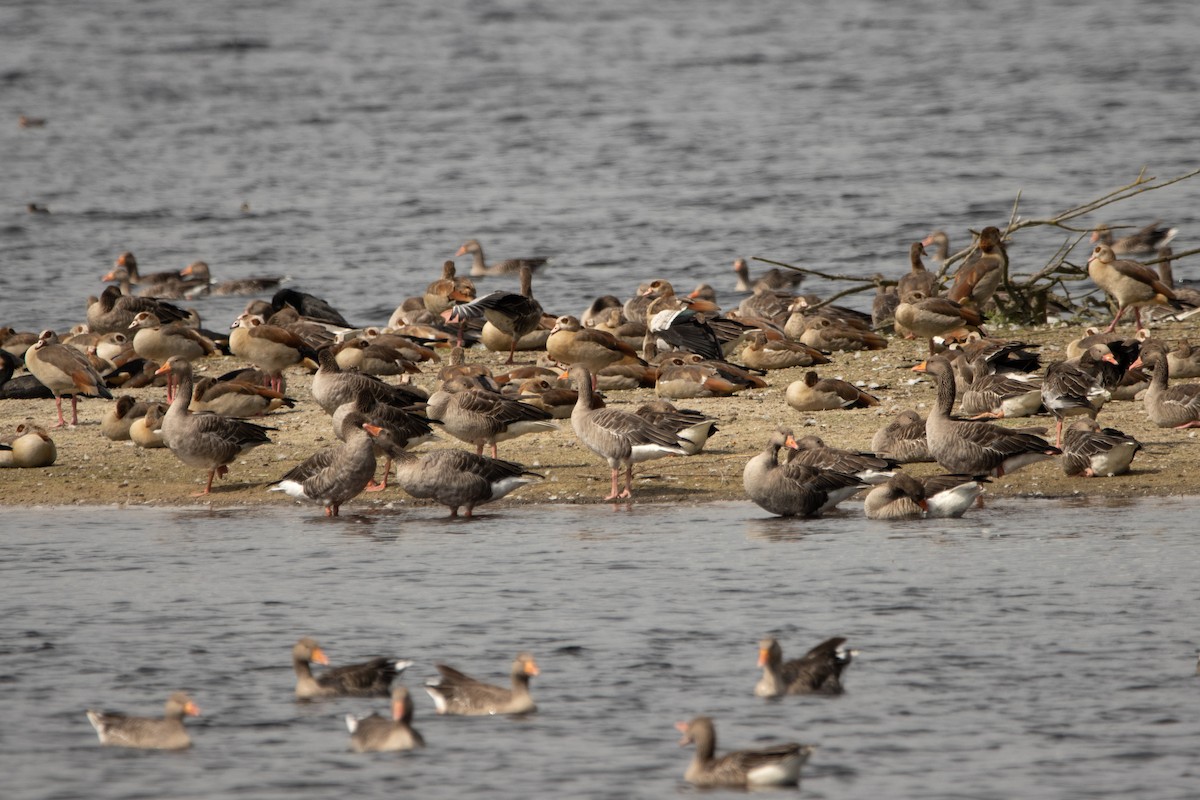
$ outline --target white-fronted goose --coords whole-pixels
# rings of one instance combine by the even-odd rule
[[[409,387],[387,383],[377,378],[359,373],[342,371],[331,348],[325,348],[317,351],[319,368],[313,377],[311,389],[314,400],[329,414],[333,414],[339,406],[360,400],[360,396],[364,396],[372,401],[402,407],[426,401],[426,396]]]
[[[699,787],[729,786],[733,787],[790,786],[798,784],[801,768],[813,750],[813,746],[796,743],[781,744],[759,749],[733,751],[718,757],[716,753],[716,736],[712,719],[701,716],[686,722],[678,722],[675,726],[683,735],[679,745],[695,744],[696,751],[684,775],[686,782]]]
[[[977,502],[984,491],[983,484],[991,481],[985,476],[977,476],[947,473],[928,476],[922,479],[924,486],[927,518],[959,518],[973,504]]]
[[[754,692],[756,696],[767,697],[808,694],[839,695],[845,692],[840,680],[841,673],[851,662],[856,652],[843,647],[846,641],[845,637],[834,637],[826,640],[811,649],[800,658],[784,662],[781,647],[776,639],[768,636],[760,640],[758,648],[758,665],[763,671],[763,675],[755,686]]]
[[[488,322],[510,337],[509,357],[506,363],[513,364],[517,340],[536,329],[542,321],[543,311],[541,304],[532,296],[532,268],[526,263],[519,268],[520,282],[520,293],[496,291],[467,303],[459,304],[452,309],[448,321],[452,323],[462,322],[469,318],[486,318]]]
[[[269,490],[282,491],[292,498],[322,503],[326,516],[334,517],[339,516],[341,505],[358,496],[373,479],[376,467],[375,444],[372,439],[380,434],[381,428],[370,424],[366,416],[358,412],[352,412],[343,419],[341,429],[342,443],[319,451],[287,472]]]
[[[1007,271],[1009,262],[1000,231],[995,226],[988,226],[981,231],[978,243],[978,249],[972,257],[968,257],[955,274],[953,283],[947,295],[951,300],[980,309],[993,296]]]
[[[962,305],[948,298],[927,296],[920,290],[901,295],[901,301],[895,312],[895,321],[916,336],[929,339],[930,354],[934,352],[934,337],[941,336],[968,326],[978,328],[983,325],[983,317],[977,310]]]
[[[686,445],[672,429],[664,424],[654,424],[645,418],[619,409],[599,407],[592,385],[592,378],[586,366],[577,363],[570,368],[570,376],[575,379],[578,399],[571,416],[572,427],[576,435],[585,446],[608,462],[611,472],[611,492],[604,500],[632,497],[632,476],[634,464],[669,455],[683,455],[687,453]],[[618,488],[618,475],[623,467],[625,472],[625,489]]]
[[[1063,422],[1066,417],[1085,414],[1094,420],[1102,405],[1112,396],[1110,390],[1105,388],[1099,368],[1104,361],[1114,365],[1118,363],[1107,345],[1098,344],[1092,346],[1078,358],[1054,363],[1048,366],[1041,387],[1042,401],[1046,408],[1056,419],[1056,445],[1061,447]]]
[[[413,663],[409,660],[381,657],[377,657],[366,662],[331,668],[314,677],[311,670],[311,662],[326,666],[330,660],[313,637],[303,637],[293,646],[292,653],[293,666],[297,679],[294,696],[302,700],[344,696],[385,697],[390,695],[392,681]]]
[[[234,295],[257,295],[277,288],[285,279],[281,276],[267,276],[232,279],[218,282],[212,279],[209,265],[203,261],[196,261],[186,266],[179,274],[197,282],[201,293],[223,296]]]
[[[292,398],[288,397],[263,385],[237,380],[219,380],[209,376],[196,381],[192,401],[190,407],[192,411],[208,411],[230,417],[246,417],[261,416],[283,407],[294,408],[296,401]]]
[[[429,418],[441,422],[443,430],[456,438],[475,446],[477,454],[482,454],[484,446],[490,446],[492,458],[497,457],[497,443],[523,435],[558,429],[549,413],[538,407],[509,398],[496,393],[472,388],[459,377],[443,384],[442,388],[429,397],[426,410]]]
[[[460,246],[455,255],[455,258],[470,254],[472,258],[472,265],[470,274],[474,276],[495,275],[505,275],[519,272],[523,266],[527,266],[531,271],[539,269],[551,262],[551,258],[519,258],[507,259],[488,265],[485,258],[483,249],[477,239],[469,239]]]
[[[936,402],[925,424],[930,454],[947,472],[1000,477],[1037,462],[1061,453],[1038,435],[1006,428],[984,421],[957,420],[951,417],[955,396],[953,368],[945,357],[934,357],[912,369],[933,375],[937,388]]]
[[[928,462],[933,460],[929,453],[925,429],[925,421],[914,409],[900,411],[892,421],[878,430],[872,439],[871,450],[878,456],[895,460],[901,463]]]
[[[96,731],[102,745],[150,749],[178,750],[190,747],[191,741],[183,723],[183,716],[200,716],[200,710],[192,699],[184,692],[175,692],[166,701],[163,719],[127,716],[123,714],[90,710],[86,712],[89,721]]]
[[[800,464],[855,475],[865,483],[876,484],[885,482],[896,473],[897,462],[888,458],[828,446],[819,436],[810,435],[795,439],[796,447],[789,450],[787,461],[790,464]]]
[[[770,370],[804,367],[829,363],[829,359],[813,347],[805,343],[778,339],[770,340],[763,330],[755,330],[747,334],[740,356],[740,362],[753,369]]]
[[[796,449],[795,440],[790,430],[780,427],[770,437],[764,450],[746,463],[743,473],[744,489],[751,500],[768,512],[782,516],[818,516],[868,485],[856,476],[799,464],[778,464],[778,451],[784,447]]]
[[[205,490],[192,496],[199,496],[211,493],[213,479],[218,474],[225,475],[228,471],[228,465],[244,452],[260,445],[272,443],[267,434],[270,429],[241,420],[204,412],[194,414],[187,409],[193,394],[194,383],[191,363],[185,359],[174,356],[158,369],[157,373],[174,373],[178,379],[178,389],[161,424],[162,437],[175,456],[186,465],[209,470]]]
[[[282,370],[313,356],[313,349],[293,332],[279,326],[267,324],[258,315],[242,314],[232,324],[229,339],[230,350],[234,355],[246,360],[269,375],[272,389],[282,393]]]
[[[150,298],[122,295],[119,288],[115,286],[108,286],[96,301],[89,304],[87,308],[87,322],[89,330],[94,333],[122,332],[127,331],[136,314],[143,311],[150,311],[162,321],[168,323],[183,321],[190,318],[189,313],[172,304]]]
[[[923,518],[926,514],[928,505],[925,499],[924,485],[919,479],[902,472],[895,474],[884,483],[876,486],[869,492],[864,500],[865,515],[868,519],[883,520],[903,520]]]
[[[1160,221],[1156,220],[1140,229],[1114,241],[1113,233],[1107,224],[1101,223],[1094,228],[1091,237],[1091,242],[1109,245],[1116,255],[1149,255],[1168,245],[1177,234],[1177,228],[1162,228]]]
[[[71,397],[72,426],[78,424],[77,408],[78,396],[113,399],[102,378],[86,357],[73,348],[60,344],[54,331],[46,330],[41,333],[38,339],[25,353],[26,368],[54,395],[58,417],[56,427],[62,427],[66,425],[62,409],[62,397],[67,396]]]
[[[1157,340],[1151,340],[1142,347],[1141,356],[1134,366],[1144,366],[1152,371],[1152,380],[1143,400],[1145,410],[1150,420],[1159,427],[1171,427],[1180,429],[1200,427],[1200,384],[1169,384],[1169,366],[1166,356],[1166,346]]]
[[[809,371],[803,379],[792,382],[786,389],[785,400],[790,407],[801,412],[873,407],[879,404],[878,399],[847,382],[836,378],[822,378],[814,371]]]
[[[425,684],[426,690],[434,700],[437,713],[441,715],[469,715],[525,714],[537,710],[529,689],[529,680],[541,673],[531,653],[523,652],[516,656],[511,669],[511,689],[481,682],[445,664],[434,665],[441,677]]]
[[[3,442],[5,449],[0,454],[0,467],[9,468],[41,468],[53,465],[57,457],[57,449],[55,443],[46,430],[38,426],[25,423],[18,424],[12,440]]]
[[[740,292],[752,292],[758,286],[764,286],[773,290],[781,290],[794,291],[802,282],[804,278],[804,273],[798,270],[785,270],[773,267],[762,274],[756,279],[752,281],[746,259],[738,257],[733,264],[733,270],[737,278],[736,290]]]
[[[1069,476],[1110,477],[1127,473],[1135,454],[1143,447],[1138,440],[1116,429],[1102,428],[1092,418],[1075,421],[1064,433],[1063,456],[1063,471]]]
[[[1168,305],[1178,310],[1183,307],[1170,287],[1164,284],[1156,273],[1145,265],[1135,261],[1117,259],[1112,247],[1105,244],[1097,244],[1087,264],[1089,277],[1117,304],[1117,311],[1106,332],[1113,331],[1126,310],[1132,307],[1134,311],[1136,329],[1143,327],[1139,308],[1144,305]]]
[[[376,713],[361,718],[349,713],[345,718],[346,725],[351,735],[351,748],[357,752],[380,752],[409,750],[424,747],[425,743],[421,734],[411,727],[413,712],[413,702],[406,687],[396,687],[392,693],[390,720]]]

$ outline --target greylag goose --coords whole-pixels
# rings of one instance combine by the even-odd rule
[[[936,276],[925,268],[922,258],[925,254],[924,245],[920,242],[915,242],[910,247],[910,271],[901,277],[897,283],[896,290],[898,297],[902,299],[911,293],[918,292],[924,297],[933,297],[937,295],[937,289]]]
[[[319,368],[313,377],[311,391],[314,399],[326,413],[333,414],[339,406],[352,402],[360,401],[360,395],[373,402],[403,407],[427,401],[427,397],[409,387],[387,383],[377,378],[353,372],[343,371],[337,363],[336,357],[329,347],[317,351]]]
[[[895,474],[884,483],[876,486],[869,492],[864,500],[865,515],[868,519],[885,520],[903,520],[923,518],[926,514],[928,506],[925,496],[924,484],[916,478],[905,473],[901,472]]]
[[[452,309],[448,321],[452,323],[463,322],[467,319],[483,317],[494,326],[510,338],[509,356],[506,363],[513,364],[518,340],[538,327],[542,320],[543,312],[542,305],[532,296],[532,268],[527,264],[520,266],[520,293],[496,291],[467,303],[459,304]]]
[[[781,744],[759,749],[732,751],[717,758],[715,730],[711,718],[700,716],[686,722],[678,722],[675,726],[683,735],[679,745],[695,744],[696,751],[684,775],[686,782],[699,787],[730,786],[736,787],[791,786],[798,784],[802,765],[806,762],[815,747],[796,743]]]
[[[769,339],[763,330],[754,330],[745,336],[745,343],[740,356],[741,363],[752,369],[773,370],[812,366],[829,363],[829,359],[814,347],[802,342],[778,339]]]
[[[927,506],[925,516],[929,518],[960,518],[968,508],[979,500],[984,491],[983,484],[991,481],[985,476],[943,473],[922,478],[925,499]]]
[[[38,426],[22,423],[16,426],[16,430],[11,442],[4,440],[3,445],[6,449],[0,453],[0,467],[13,468],[41,468],[53,465],[57,457],[57,447],[47,431]]]
[[[280,326],[265,323],[259,315],[242,314],[232,324],[229,339],[229,346],[232,354],[246,360],[269,375],[270,388],[278,392],[283,392],[282,371],[287,367],[300,363],[306,358],[313,358],[317,353],[298,335]]]
[[[814,371],[809,371],[802,380],[793,381],[786,389],[785,400],[790,407],[801,412],[871,407],[879,404],[878,399],[847,382],[836,378],[822,378]]]
[[[200,710],[192,699],[184,692],[175,692],[166,701],[163,719],[127,716],[123,714],[90,710],[86,712],[89,721],[96,731],[100,742],[104,745],[149,749],[177,750],[189,747],[191,742],[183,723],[183,716],[200,716]]]
[[[693,455],[702,449],[710,436],[718,430],[717,421],[696,410],[678,408],[668,401],[659,399],[645,403],[636,408],[634,413],[647,419],[653,425],[669,428],[682,440],[680,443],[687,455]]]
[[[764,450],[746,463],[743,473],[744,489],[751,500],[770,513],[782,516],[818,516],[868,485],[856,476],[799,464],[778,464],[778,451],[784,447],[796,449],[795,440],[790,430],[780,427],[770,437]]]
[[[805,276],[803,272],[794,269],[784,270],[777,268],[772,268],[766,271],[756,279],[752,281],[746,259],[738,257],[733,264],[733,270],[737,278],[736,291],[743,292],[753,292],[757,286],[764,286],[773,290],[779,290],[794,291],[802,282]]]
[[[472,258],[472,265],[470,274],[474,276],[495,275],[505,275],[519,272],[522,267],[528,267],[531,271],[539,269],[551,262],[551,258],[519,258],[507,259],[488,265],[485,258],[483,249],[477,239],[469,239],[461,245],[455,254],[455,258],[470,254]]]
[[[426,690],[433,699],[438,715],[469,715],[524,714],[537,710],[529,689],[529,680],[541,673],[531,653],[523,652],[516,656],[511,669],[511,689],[481,682],[445,664],[435,664],[441,678],[425,683]]]
[[[1127,309],[1133,307],[1136,328],[1142,328],[1140,307],[1144,305],[1168,305],[1178,310],[1184,308],[1172,289],[1163,283],[1155,272],[1145,265],[1135,261],[1117,259],[1112,247],[1098,243],[1088,261],[1087,268],[1090,277],[1117,305],[1117,312],[1105,332],[1112,332]]]
[[[217,282],[212,279],[209,265],[203,261],[196,261],[186,266],[179,274],[196,282],[200,293],[222,296],[233,295],[257,295],[277,288],[285,279],[281,276],[268,276],[241,278]]]
[[[1091,242],[1109,245],[1116,255],[1148,255],[1153,254],[1173,240],[1177,233],[1177,228],[1164,228],[1157,220],[1130,234],[1114,241],[1112,231],[1107,224],[1101,223],[1094,228],[1091,237]]]
[[[382,454],[386,457],[383,482],[368,481],[366,491],[384,491],[387,487],[393,458],[392,453],[396,450],[407,450],[433,440],[435,436],[429,420],[417,413],[414,407],[400,407],[376,401],[366,396],[359,396],[355,400],[338,407],[332,415],[333,429],[339,438],[343,438],[345,418],[355,412],[364,414],[370,423],[386,431],[387,436],[379,435],[373,436],[377,456]]]
[[[851,662],[857,652],[843,647],[846,641],[845,637],[834,637],[826,640],[811,649],[800,658],[784,662],[781,647],[776,639],[768,636],[759,641],[758,665],[764,672],[755,686],[754,694],[761,697],[775,697],[806,694],[839,695],[845,693],[840,678],[841,673]]]
[[[1152,379],[1143,401],[1147,415],[1152,422],[1159,427],[1189,428],[1200,427],[1200,384],[1169,384],[1169,365],[1164,344],[1156,340],[1151,340],[1143,346],[1140,359],[1132,366],[1144,366],[1152,371]]]
[[[328,665],[329,659],[313,637],[303,637],[292,648],[293,667],[297,678],[295,696],[302,700],[345,696],[386,697],[390,695],[392,681],[413,663],[409,660],[381,657],[377,657],[365,662],[328,669],[314,677],[311,670],[311,664]]]
[[[950,243],[948,235],[944,230],[935,230],[923,239],[921,243],[924,248],[932,246],[937,246],[932,257],[940,263],[944,263],[950,257]]]
[[[955,396],[953,367],[945,357],[934,357],[914,367],[914,371],[927,372],[935,378],[937,389],[936,401],[926,423],[929,451],[939,465],[949,472],[976,475],[1002,476],[1028,465],[1062,453],[1035,434],[1009,429],[984,421],[957,420],[951,417]]]
[[[325,515],[331,517],[340,516],[340,506],[362,493],[373,479],[376,467],[375,444],[373,440],[383,429],[371,424],[366,416],[353,411],[344,418],[340,431],[344,440],[341,444],[320,450],[290,470],[270,487],[270,491],[282,491],[294,499],[323,503]]]
[[[1034,377],[1016,377],[1005,373],[985,374],[976,375],[963,392],[960,402],[960,413],[971,418],[982,419],[1014,418],[1033,415],[1039,411],[1043,404],[1042,381]]]
[[[1063,470],[1068,476],[1107,477],[1128,473],[1135,453],[1143,447],[1138,440],[1116,429],[1102,428],[1092,418],[1074,422],[1064,433],[1063,456]]]
[[[754,327],[731,318],[707,315],[689,307],[666,309],[654,312],[652,305],[647,317],[647,340],[656,348],[679,350],[698,355],[707,360],[720,360],[741,342],[743,338]]]
[[[213,479],[217,474],[226,475],[230,463],[247,450],[271,442],[267,434],[270,429],[244,421],[206,412],[192,413],[187,409],[193,394],[193,376],[191,363],[180,357],[173,357],[158,369],[156,373],[174,373],[179,380],[178,389],[161,423],[162,437],[174,455],[186,465],[209,470],[205,490],[192,496],[201,496],[211,493]]]
[[[1042,401],[1046,408],[1056,419],[1056,446],[1061,447],[1063,423],[1066,417],[1085,414],[1094,420],[1102,405],[1111,397],[1111,391],[1104,386],[1099,366],[1106,362],[1116,365],[1117,361],[1109,347],[1100,343],[1092,346],[1078,358],[1054,363],[1048,366],[1041,387]]]
[[[392,693],[390,720],[376,713],[361,718],[349,713],[344,719],[351,736],[351,748],[357,752],[380,752],[409,750],[424,747],[425,743],[421,734],[411,727],[413,712],[413,702],[406,687],[396,687]]]
[[[98,334],[127,331],[136,314],[143,311],[149,311],[166,324],[190,319],[190,314],[177,306],[151,298],[123,295],[118,287],[109,285],[95,302],[90,302],[87,308],[87,323],[89,331]]]
[[[355,327],[346,320],[344,316],[323,299],[314,295],[297,290],[284,288],[279,290],[272,296],[271,305],[274,311],[278,312],[286,307],[294,309],[300,316],[339,328],[349,329]]]
[[[592,378],[586,366],[577,363],[570,368],[569,373],[575,380],[578,393],[577,403],[571,415],[572,428],[579,439],[585,446],[607,461],[611,470],[611,492],[604,500],[632,497],[632,477],[634,464],[669,455],[687,455],[687,444],[665,423],[656,424],[643,417],[619,409],[599,407],[593,388]],[[618,488],[618,475],[623,467],[625,472],[625,489]]]
[[[62,398],[67,395],[71,397],[72,426],[78,424],[77,408],[78,396],[113,399],[102,378],[86,357],[73,348],[60,343],[54,330],[46,330],[39,335],[38,340],[25,352],[25,364],[29,372],[54,395],[58,417],[56,427],[62,427],[66,425],[62,409]]]
[[[1195,309],[1200,308],[1200,290],[1193,285],[1176,285],[1174,278],[1172,265],[1173,253],[1172,248],[1163,246],[1158,252],[1158,274],[1163,284],[1172,289],[1179,301],[1190,309],[1186,314],[1178,315],[1179,320],[1197,313]],[[1181,375],[1177,377],[1195,377]]]
[[[471,518],[475,507],[504,497],[513,491],[544,476],[526,469],[521,464],[456,449],[442,449],[419,454],[409,453],[397,447],[386,450],[393,460],[397,483],[410,495],[418,499],[428,499],[450,508],[450,518],[457,518],[459,508],[463,506],[465,518]]]
[[[1170,375],[1176,379],[1200,377],[1200,348],[1193,347],[1187,338],[1182,338],[1176,342],[1172,348],[1167,352],[1169,371]]]
[[[1008,269],[1008,257],[999,229],[993,226],[988,226],[981,231],[978,243],[978,249],[974,256],[968,258],[956,273],[951,287],[947,294],[950,299],[977,309],[982,307],[995,293]]]
[[[929,453],[924,420],[914,409],[900,411],[892,421],[878,430],[872,439],[871,450],[879,457],[892,459],[900,463],[928,462],[933,460]]]
[[[870,484],[884,483],[896,474],[897,461],[865,453],[830,447],[818,436],[810,435],[795,440],[796,447],[789,450],[787,461],[790,464],[801,464],[853,475]]]
[[[874,277],[876,284],[876,292],[872,301],[871,322],[871,329],[878,331],[894,330],[894,312],[899,303],[899,295],[895,285],[885,284],[883,275],[877,272]]]
[[[948,298],[927,296],[920,290],[901,295],[901,301],[895,312],[895,322],[917,336],[929,339],[929,352],[934,354],[934,337],[942,336],[967,327],[981,328],[984,320],[982,316],[977,310],[962,305]]]
[[[456,378],[444,383],[442,388],[429,397],[427,404],[427,417],[442,423],[443,430],[456,438],[475,446],[477,454],[482,454],[485,445],[490,446],[492,458],[497,458],[497,443],[523,435],[557,429],[557,425],[551,418],[549,413],[538,407],[491,392],[473,388],[471,384],[461,378]]]

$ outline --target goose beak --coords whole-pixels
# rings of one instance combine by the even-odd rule
[[[760,648],[759,651],[757,666],[761,668],[765,666],[768,662],[769,652],[767,648]]]
[[[382,432],[383,428],[369,423],[364,423],[362,427],[370,436],[375,437],[379,436]]]
[[[329,661],[326,655],[321,648],[318,647],[313,649],[312,656],[311,654],[312,661],[320,665],[328,665]]]
[[[921,372],[927,372],[928,361],[923,361],[911,368],[912,371]]]
[[[171,367],[169,362],[162,364],[155,372],[155,375],[163,374],[171,372]]]
[[[198,706],[193,701],[189,701],[184,707],[183,711],[186,715],[195,716],[201,716],[201,712]]]

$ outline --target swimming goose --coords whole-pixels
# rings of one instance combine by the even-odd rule
[[[421,734],[411,727],[413,712],[413,702],[406,687],[397,687],[392,691],[391,710],[391,719],[386,718],[376,713],[361,718],[349,713],[344,719],[351,736],[351,748],[357,752],[379,752],[408,750],[424,747],[425,743]]]
[[[194,387],[192,365],[185,359],[175,355],[157,370],[155,374],[172,373],[178,377],[178,389],[161,424],[162,437],[175,456],[186,465],[209,470],[205,490],[192,496],[201,496],[211,493],[214,476],[228,473],[228,465],[243,453],[259,445],[272,443],[267,434],[270,429],[244,421],[206,412],[193,413],[188,410]]]
[[[79,396],[113,399],[102,378],[86,357],[73,348],[59,343],[57,334],[51,330],[45,330],[39,335],[38,339],[25,353],[26,369],[54,395],[58,417],[56,427],[62,427],[66,425],[62,409],[62,398],[67,395],[71,397],[72,426],[78,425],[77,406]]]
[[[1141,356],[1133,367],[1144,366],[1152,371],[1152,381],[1144,397],[1143,404],[1149,419],[1159,427],[1172,427],[1180,429],[1200,427],[1200,384],[1169,384],[1169,365],[1166,355],[1166,345],[1157,340],[1150,340],[1142,348]]]
[[[873,437],[870,450],[882,458],[889,458],[901,463],[927,462],[933,460],[929,453],[925,429],[925,421],[914,409],[900,411],[892,421],[878,430]]]
[[[89,709],[85,714],[96,731],[102,745],[150,749],[178,750],[188,748],[191,742],[183,723],[183,716],[200,716],[200,710],[192,699],[184,692],[174,692],[166,702],[162,719],[135,717]]]
[[[875,484],[887,482],[896,473],[897,461],[865,453],[830,447],[818,436],[810,435],[795,439],[796,448],[789,452],[787,460],[788,464],[802,464],[854,475],[866,483]]]
[[[558,429],[549,413],[538,407],[493,392],[476,389],[462,378],[455,378],[444,383],[442,388],[428,398],[426,411],[429,418],[441,422],[444,431],[461,440],[475,446],[477,454],[482,454],[485,445],[490,446],[492,458],[497,458],[497,443],[523,435]]]
[[[1068,476],[1109,477],[1127,473],[1136,452],[1143,447],[1135,438],[1115,429],[1103,428],[1093,419],[1075,421],[1064,433],[1063,456],[1063,470]]]
[[[1000,231],[995,226],[988,226],[981,231],[978,243],[978,249],[972,256],[967,258],[955,274],[953,283],[947,295],[951,300],[980,309],[993,296],[1007,271],[1009,261]]]
[[[1100,371],[1101,364],[1105,362],[1116,365],[1117,361],[1109,347],[1101,344],[1095,344],[1077,358],[1053,363],[1047,367],[1041,388],[1042,401],[1046,408],[1056,418],[1056,445],[1061,447],[1063,423],[1066,417],[1085,414],[1094,420],[1099,410],[1111,396],[1111,390],[1105,387]]]
[[[929,451],[939,465],[949,472],[999,477],[1031,464],[1061,453],[1038,435],[1005,428],[989,422],[958,420],[950,417],[955,398],[954,370],[946,358],[937,356],[914,367],[914,371],[926,372],[934,377],[937,387],[936,401],[926,423]]]
[[[781,646],[775,638],[768,636],[760,640],[758,648],[758,665],[764,672],[754,688],[755,696],[766,697],[807,694],[840,695],[845,691],[840,681],[840,674],[851,662],[857,652],[843,648],[845,637],[834,637],[826,640],[811,649],[800,658],[784,662]]]
[[[140,274],[136,258],[132,252],[126,251],[119,255],[115,262],[114,269],[108,272],[101,280],[105,282],[116,281],[139,286],[151,294],[175,284],[181,284],[183,280],[179,270],[157,272],[146,274]],[[123,294],[130,294],[126,289]]]
[[[1109,245],[1116,255],[1151,255],[1171,242],[1177,233],[1177,228],[1163,228],[1157,220],[1132,233],[1114,241],[1112,231],[1107,224],[1101,223],[1094,228],[1091,237],[1091,242]]]
[[[311,662],[326,666],[330,661],[314,638],[302,637],[292,648],[293,668],[297,678],[294,695],[301,700],[343,696],[382,697],[390,696],[392,681],[414,662],[408,660],[378,657],[366,662],[328,669],[314,677],[311,670]]]
[[[381,428],[371,424],[366,416],[358,412],[352,412],[343,419],[340,431],[343,443],[319,451],[287,472],[270,487],[270,491],[281,491],[296,499],[323,503],[325,515],[331,517],[339,516],[341,505],[358,496],[373,479],[376,467],[375,444],[373,439],[379,435]]]
[[[922,479],[926,504],[926,518],[959,518],[984,493],[983,484],[991,481],[985,476],[946,473],[927,476]]]
[[[199,293],[221,296],[236,295],[256,295],[275,289],[285,280],[282,276],[267,276],[240,278],[217,282],[212,280],[209,264],[203,261],[196,261],[186,266],[179,274],[198,283]]]
[[[532,296],[532,268],[526,263],[519,268],[520,282],[520,293],[496,291],[467,303],[456,305],[451,311],[448,321],[452,323],[462,322],[469,318],[483,317],[510,338],[509,356],[505,363],[513,364],[517,342],[520,338],[533,331],[541,324],[543,313],[542,305]]]
[[[1127,309],[1133,308],[1136,328],[1142,328],[1140,307],[1147,304],[1168,305],[1178,310],[1183,307],[1171,288],[1164,284],[1156,273],[1145,265],[1135,261],[1117,259],[1112,247],[1105,244],[1097,244],[1087,263],[1089,277],[1117,304],[1117,312],[1105,332],[1112,332]]]
[[[836,378],[822,378],[814,371],[809,371],[802,380],[793,381],[786,389],[785,400],[790,407],[801,412],[871,407],[879,404],[878,399],[847,382]]]
[[[537,710],[529,689],[529,680],[541,673],[531,653],[523,652],[516,656],[511,669],[511,688],[505,688],[481,682],[445,664],[435,664],[441,677],[425,684],[425,689],[434,700],[437,713],[441,715],[469,715],[524,714]]]
[[[700,716],[686,722],[678,722],[675,726],[683,735],[679,745],[695,744],[696,750],[683,778],[693,785],[701,787],[720,786],[752,787],[757,786],[789,786],[798,784],[801,768],[815,747],[796,743],[781,744],[759,749],[735,751],[716,757],[716,731],[710,718]]]
[[[455,255],[455,258],[470,254],[473,260],[470,274],[474,276],[493,275],[503,275],[517,273],[524,267],[528,267],[531,271],[536,270],[550,263],[551,258],[521,258],[507,259],[488,265],[485,259],[483,248],[477,239],[469,239],[460,246]]]
[[[796,443],[790,429],[778,428],[769,439],[764,450],[746,463],[743,472],[743,486],[749,498],[766,511],[781,516],[818,516],[868,485],[856,476],[800,464],[778,464],[778,451],[785,447],[796,449]]]
[[[869,492],[864,500],[865,515],[868,519],[897,520],[917,519],[925,517],[928,508],[924,485],[919,479],[902,472],[895,474],[884,483],[876,486]]]
[[[586,366],[577,363],[569,369],[569,375],[575,379],[578,396],[577,402],[571,416],[572,427],[579,440],[589,449],[606,460],[611,468],[611,492],[604,500],[632,497],[632,476],[634,464],[668,455],[686,455],[688,444],[668,425],[662,422],[656,424],[645,418],[619,409],[599,407],[592,385],[592,378]],[[624,489],[618,488],[618,476],[623,466],[625,473]]]
[[[756,279],[752,281],[746,259],[738,257],[733,264],[733,270],[737,278],[736,291],[743,292],[753,292],[757,286],[764,286],[773,290],[781,290],[794,291],[802,282],[805,276],[802,271],[789,269],[772,268],[766,271]]]

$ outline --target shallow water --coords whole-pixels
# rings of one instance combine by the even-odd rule
[[[0,606],[6,609],[0,656],[6,796],[24,798],[424,796],[428,797],[663,797],[677,793],[690,751],[678,748],[673,722],[701,713],[715,717],[722,748],[790,738],[820,745],[804,772],[801,794],[821,798],[1193,797],[1200,708],[1195,671],[1198,542],[1189,527],[1195,499],[1103,503],[1001,500],[960,520],[891,524],[865,521],[857,508],[815,522],[768,518],[750,503],[723,503],[684,509],[666,506],[516,507],[493,511],[472,523],[447,523],[435,509],[398,510],[326,521],[307,508],[233,511],[95,508],[9,509],[0,548]],[[320,638],[335,665],[386,653],[415,660],[403,681],[416,689],[440,660],[500,681],[517,650],[531,649],[543,670],[532,686],[540,711],[525,719],[459,719],[434,717],[430,698],[418,690],[416,724],[430,744],[423,753],[375,756],[351,754],[341,715],[385,708],[383,699],[295,704],[289,647],[305,633]],[[846,696],[765,702],[753,696],[757,639],[774,632],[792,657],[829,635],[845,635],[861,653],[846,672]],[[195,747],[181,755],[100,748],[82,711],[90,706],[150,714],[177,687],[192,691],[205,716],[189,722]]]

